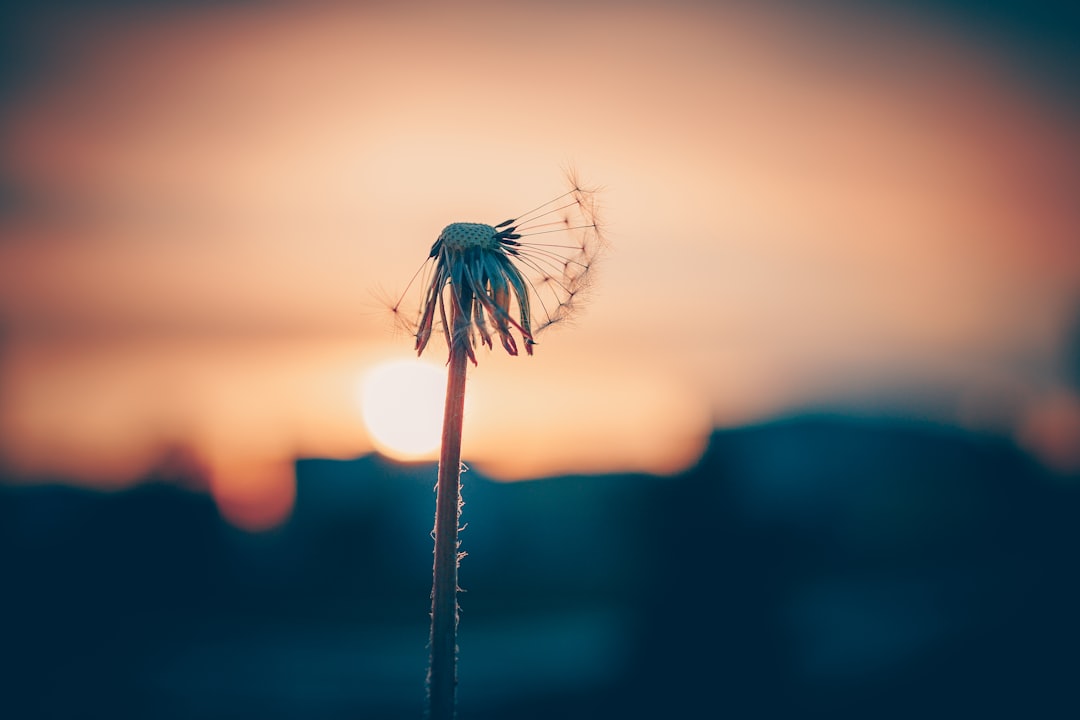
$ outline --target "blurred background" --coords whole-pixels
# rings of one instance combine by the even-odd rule
[[[388,311],[449,221],[502,222],[562,193],[569,165],[598,193],[609,248],[589,302],[571,326],[542,334],[534,358],[484,354],[468,379],[460,693],[461,717],[1076,717],[1080,630],[1076,556],[1080,541],[1080,143],[1077,112],[1079,11],[1067,2],[844,2],[327,2],[51,0],[3,6],[0,25],[0,714],[12,717],[417,717],[422,713],[434,510],[431,417],[440,414],[442,347],[418,362]]]

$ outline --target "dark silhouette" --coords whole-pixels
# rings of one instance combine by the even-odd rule
[[[465,472],[463,546],[460,717],[465,718],[725,717],[738,718],[1075,717],[1080,713],[1073,676],[1080,663],[1080,593],[1075,568],[1080,539],[1080,485],[1049,473],[1005,440],[925,425],[816,416],[714,434],[699,465],[676,477],[623,476],[569,477],[502,485]],[[430,584],[433,465],[399,465],[373,455],[353,461],[299,460],[298,495],[293,517],[277,530],[251,535],[226,525],[206,495],[174,485],[200,466],[180,449],[172,449],[147,484],[110,495],[60,486],[0,486],[0,680],[2,717],[223,718],[416,718],[422,716]]]

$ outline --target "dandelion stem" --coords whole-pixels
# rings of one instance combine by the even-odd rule
[[[447,389],[438,477],[434,534],[435,540],[430,644],[431,652],[428,680],[429,720],[450,720],[454,719],[457,678],[456,664],[458,611],[456,596],[458,589],[458,530],[460,510],[460,472],[461,444],[468,349],[467,333],[455,332],[450,352]],[[460,314],[455,311],[453,322],[460,323]]]

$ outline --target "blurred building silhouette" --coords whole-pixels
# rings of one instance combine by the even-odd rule
[[[678,477],[569,477],[502,485],[466,472],[463,544],[460,713],[462,718],[722,717],[741,718],[1076,717],[1075,671],[1080,665],[1080,587],[1075,576],[1080,490],[1074,480],[1050,474],[1005,441],[937,427],[821,416],[716,433],[699,465]],[[223,718],[416,718],[422,714],[430,582],[434,471],[430,465],[402,465],[371,456],[351,461],[299,460],[296,510],[286,526],[251,535],[225,525],[208,496],[158,480],[125,492],[101,495],[63,486],[0,489],[0,570],[3,576],[0,715],[4,717]]]

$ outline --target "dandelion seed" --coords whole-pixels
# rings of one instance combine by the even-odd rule
[[[422,354],[439,329],[449,348],[454,345],[453,333],[465,333],[464,344],[469,358],[475,365],[477,345],[492,347],[495,335],[509,355],[519,355],[518,337],[531,356],[536,335],[548,326],[567,320],[588,283],[595,259],[604,244],[597,220],[594,191],[585,189],[571,176],[571,190],[519,216],[495,225],[459,222],[446,225],[431,248],[428,260],[414,278],[426,272],[424,297],[413,329],[417,354]],[[401,301],[392,306],[396,315],[400,312]]]

